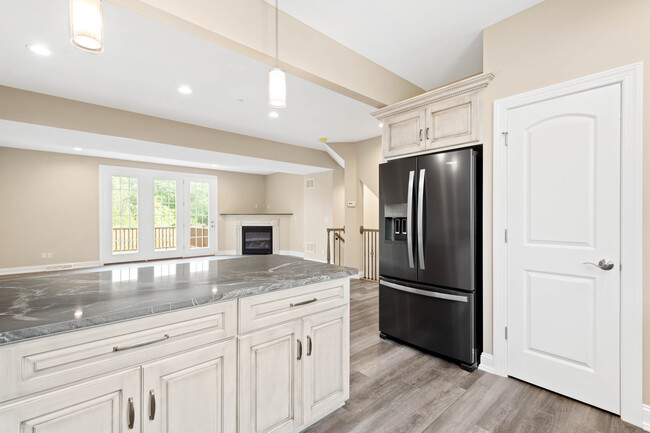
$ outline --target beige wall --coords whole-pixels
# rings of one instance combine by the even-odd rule
[[[314,149],[194,125],[136,113],[27,91],[4,86],[0,86],[0,119],[47,126],[104,135],[200,149],[305,165],[329,169],[334,169],[337,165],[326,152]]]
[[[281,234],[288,230],[290,236],[288,250],[299,252],[303,252],[304,226],[304,199],[303,195],[304,185],[304,176],[281,173],[266,176],[266,208],[262,211],[269,212],[289,212],[294,214],[290,217],[281,219]]]
[[[314,180],[314,187],[309,189],[304,189],[304,241],[314,243],[314,252],[311,253],[305,250],[305,258],[314,260],[325,261],[327,258],[327,233],[326,229],[331,226],[333,218],[333,175],[332,171],[329,171],[305,176],[305,178],[309,178]]]
[[[378,229],[379,219],[379,204],[378,197],[373,191],[369,189],[367,185],[363,184],[362,186],[363,190],[363,227],[370,229]]]
[[[650,2],[643,0],[614,1],[610,0],[548,0],[484,30],[484,72],[492,72],[496,76],[484,92],[483,119],[485,150],[485,220],[486,226],[485,307],[485,348],[488,353],[492,351],[492,318],[491,252],[492,140],[493,100],[637,62],[644,61],[644,131],[644,173],[650,171],[650,115],[650,50],[647,45],[650,38]],[[650,404],[650,271],[650,188],[644,188],[644,354],[644,401]]]
[[[356,203],[356,207],[352,208],[346,206],[344,211],[345,235],[345,265],[358,268],[361,263],[361,237],[359,229],[363,222],[363,194],[362,185],[366,185],[372,192],[378,196],[379,177],[378,173],[379,165],[382,161],[381,148],[381,136],[370,139],[351,143],[327,143],[333,150],[344,159],[345,163],[344,183],[345,203],[352,201]]]
[[[99,165],[114,165],[214,175],[218,176],[218,200],[219,212],[251,212],[255,210],[255,203],[263,204],[265,200],[265,176],[142,163],[100,158],[16,149],[0,147],[0,199],[3,204],[0,214],[0,268],[94,261],[99,261]],[[225,249],[223,244],[227,239],[219,223],[219,249]],[[41,259],[41,252],[53,252],[52,259]]]

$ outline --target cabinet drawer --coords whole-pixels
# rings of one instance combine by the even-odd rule
[[[8,344],[0,347],[0,363],[6,372],[0,379],[0,402],[64,385],[108,372],[144,363],[151,360],[234,336],[236,332],[236,301],[230,301],[142,318],[23,342]]]
[[[243,333],[270,326],[324,310],[347,304],[349,300],[349,278],[345,278],[265,294],[239,299],[239,332]]]

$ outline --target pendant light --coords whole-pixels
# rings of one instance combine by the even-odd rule
[[[85,51],[96,53],[101,53],[103,50],[103,23],[102,0],[69,0],[70,12],[70,25],[71,41],[74,46]]]
[[[286,74],[283,70],[279,68],[278,41],[278,0],[275,0],[275,67],[269,71],[269,105],[274,108],[286,108]]]

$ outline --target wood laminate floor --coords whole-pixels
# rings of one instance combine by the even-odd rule
[[[515,379],[496,376],[479,371],[468,373],[455,365],[393,341],[380,339],[378,335],[378,295],[376,282],[352,280],[351,291],[351,334],[350,399],[343,407],[305,431],[311,433],[336,432],[384,432],[399,433],[444,432],[475,433],[498,432],[607,433],[612,432],[641,433],[642,430],[624,422],[617,416]]]

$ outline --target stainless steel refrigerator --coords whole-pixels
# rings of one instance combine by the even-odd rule
[[[379,325],[381,337],[403,341],[459,363],[462,368],[472,371],[478,366],[482,349],[482,295],[481,194],[482,190],[481,149],[476,147],[395,160],[380,165],[379,176],[380,223],[379,268]]]

